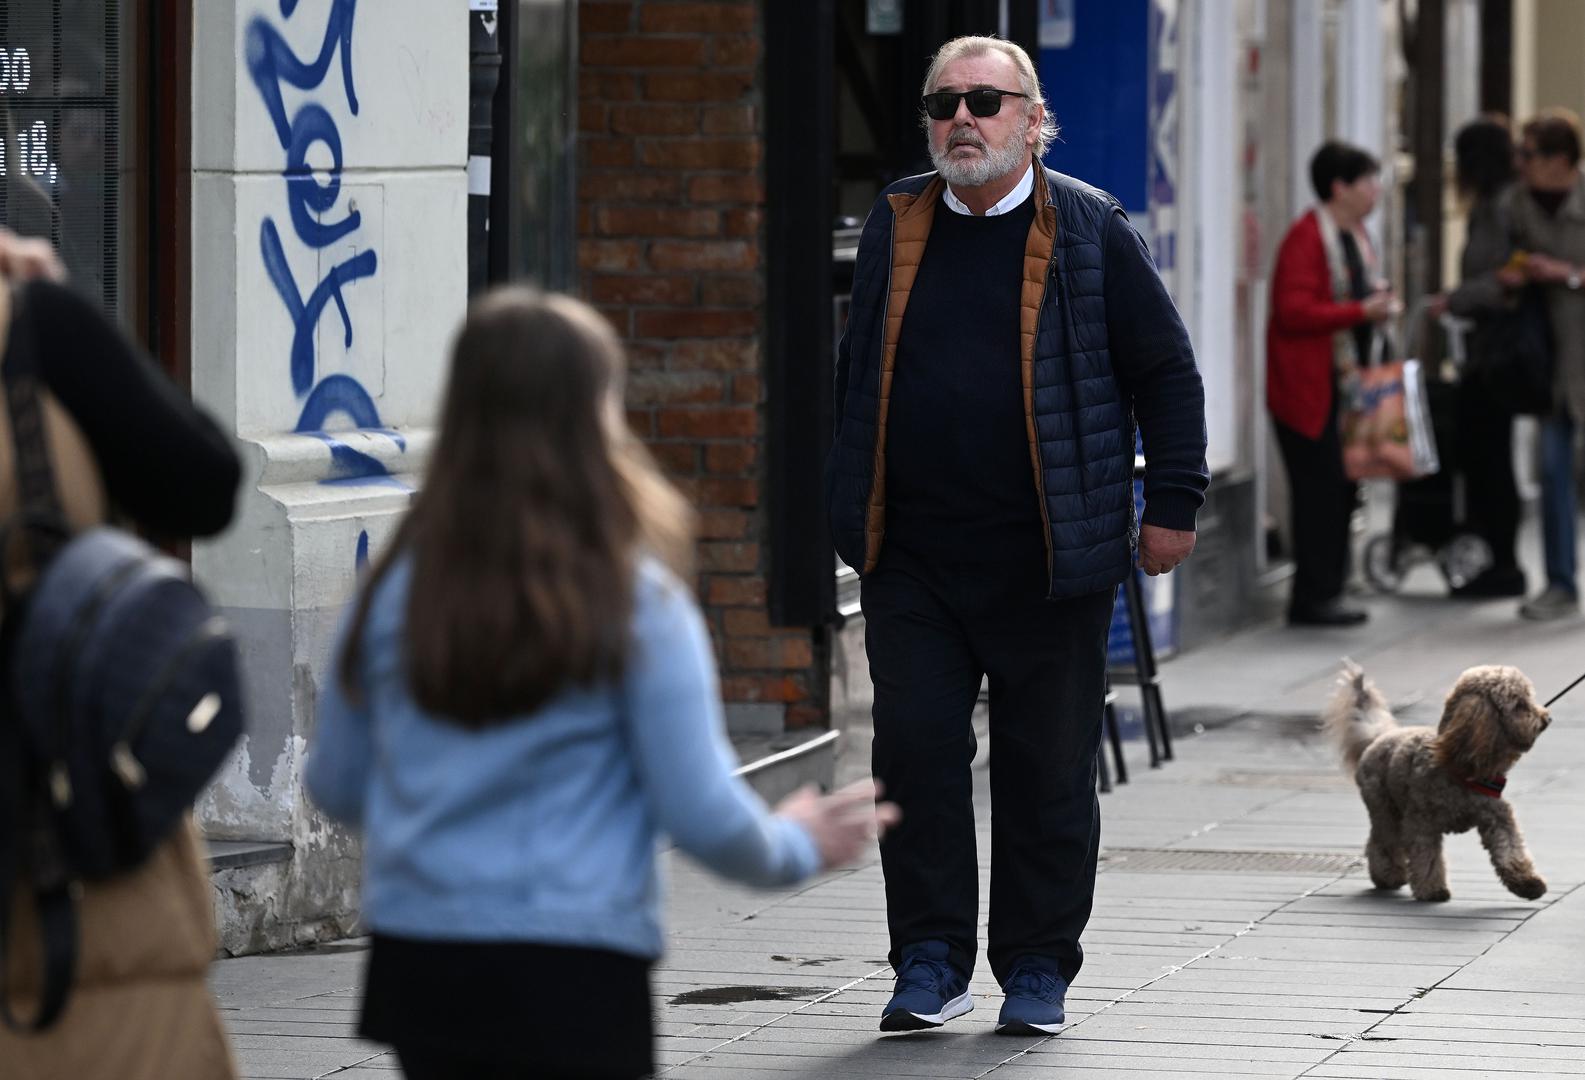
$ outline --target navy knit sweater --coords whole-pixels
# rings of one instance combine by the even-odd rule
[[[938,206],[915,283],[911,289],[899,339],[887,433],[887,546],[936,562],[986,564],[1043,571],[1045,557],[1039,495],[1036,489],[1025,423],[1019,347],[1019,304],[1026,239],[1035,214],[1033,196],[1013,210],[998,216],[972,217]]]

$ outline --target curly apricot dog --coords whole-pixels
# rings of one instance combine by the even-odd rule
[[[1536,703],[1532,682],[1515,667],[1481,666],[1464,671],[1447,697],[1439,727],[1400,727],[1380,694],[1358,666],[1346,660],[1339,691],[1323,715],[1323,726],[1339,743],[1346,768],[1352,771],[1369,814],[1371,829],[1366,851],[1370,876],[1377,889],[1396,889],[1408,883],[1416,900],[1443,901],[1450,899],[1442,850],[1442,835],[1476,828],[1503,885],[1525,900],[1542,897],[1547,886],[1534,867],[1510,804],[1501,797],[1506,774],[1550,723],[1548,712]]]

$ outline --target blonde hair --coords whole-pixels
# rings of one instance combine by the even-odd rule
[[[1025,117],[1038,105],[1042,110],[1042,118],[1037,134],[1035,156],[1037,160],[1043,158],[1051,143],[1057,139],[1060,130],[1044,97],[1034,65],[1026,51],[1015,43],[997,37],[972,35],[957,37],[947,42],[934,54],[923,81],[921,95],[933,92],[942,69],[954,60],[991,53],[1000,53],[1012,61],[1018,73],[1019,91],[1025,95]],[[921,123],[928,131],[929,117],[921,110]]]

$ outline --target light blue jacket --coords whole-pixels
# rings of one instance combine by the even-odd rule
[[[429,940],[516,941],[603,948],[649,958],[662,952],[656,848],[661,833],[720,874],[763,887],[792,884],[819,870],[819,855],[806,829],[769,814],[760,799],[733,775],[734,759],[725,737],[711,644],[697,608],[681,583],[656,561],[644,560],[638,573],[630,659],[621,684],[568,690],[535,713],[474,731],[428,714],[412,700],[403,670],[403,635],[412,562],[395,565],[381,584],[370,609],[360,670],[363,706],[352,706],[332,675],[322,681],[315,737],[304,769],[308,791],[326,813],[364,832],[363,919],[376,932]]]

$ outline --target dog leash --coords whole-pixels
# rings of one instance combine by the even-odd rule
[[[1585,681],[1585,674],[1581,674],[1575,680],[1545,703],[1544,708],[1550,708],[1554,703],[1581,683]]]

